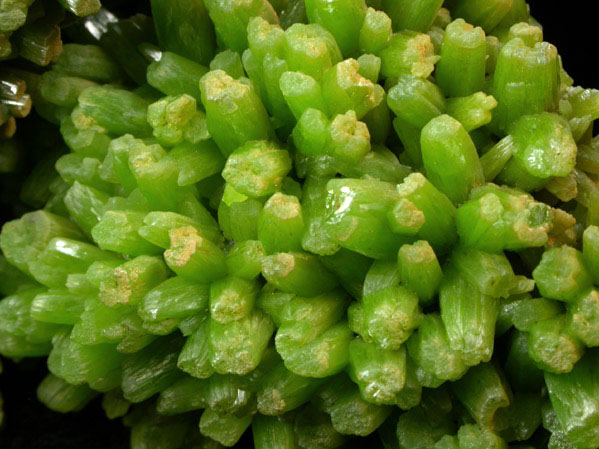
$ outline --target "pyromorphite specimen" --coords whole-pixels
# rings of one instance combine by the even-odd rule
[[[400,449],[599,449],[599,137],[594,135],[599,114],[599,91],[578,86],[566,71],[571,56],[544,41],[544,32],[525,0],[150,0],[144,16],[136,3],[93,0],[0,0],[0,202],[5,223],[0,234],[0,357],[44,357],[50,373],[39,386],[38,398],[52,410],[73,413],[100,393],[106,415],[131,427],[131,449],[214,449],[244,445],[252,437],[256,449],[336,449],[346,447]]]

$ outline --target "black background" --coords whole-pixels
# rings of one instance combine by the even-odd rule
[[[97,399],[83,411],[75,414],[61,415],[51,412],[37,402],[35,391],[38,384],[45,374],[45,362],[40,360],[27,360],[17,365],[4,359],[4,372],[0,377],[0,389],[4,397],[5,421],[4,429],[0,433],[0,448],[5,449],[123,449],[128,448],[128,430],[118,421],[107,421]],[[556,45],[563,59],[565,68],[575,80],[577,85],[599,88],[599,75],[596,68],[597,55],[596,48],[599,43],[596,15],[590,0],[572,0],[568,2],[549,2],[545,0],[530,0],[532,15],[544,25],[545,40]],[[129,2],[130,13],[138,12],[143,2]],[[127,8],[122,1],[113,1],[121,8]],[[110,0],[102,3],[110,5]]]
[[[599,9],[594,1],[584,0],[572,0],[564,2],[560,2],[541,0],[529,0],[532,15],[544,26],[544,40],[556,45],[563,60],[565,70],[575,79],[575,84],[585,87],[599,88],[599,74],[596,68],[597,64],[598,24],[596,19]]]

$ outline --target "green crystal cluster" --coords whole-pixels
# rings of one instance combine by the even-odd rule
[[[19,75],[35,88],[34,106],[39,116],[59,127],[60,136],[26,181],[19,197],[31,210],[3,226],[0,238],[0,354],[7,358],[46,357],[49,373],[37,390],[39,400],[57,412],[77,412],[100,394],[106,415],[131,427],[131,449],[212,449],[235,446],[250,427],[256,449],[325,449],[367,447],[414,449],[599,449],[599,344],[599,138],[593,136],[593,124],[599,117],[599,91],[573,86],[555,46],[543,41],[543,32],[523,0],[151,0],[153,20],[141,14],[120,20],[93,1],[63,1],[63,7],[84,18],[70,26],[71,41],[42,74],[20,69]],[[0,31],[25,19],[28,3],[0,0]]]

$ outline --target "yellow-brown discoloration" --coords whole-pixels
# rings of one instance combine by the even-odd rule
[[[164,256],[170,265],[177,267],[185,266],[196,252],[201,244],[202,238],[198,234],[194,227],[189,226],[170,230],[169,233],[169,237],[171,241],[171,248],[164,253]]]
[[[285,401],[281,396],[280,392],[276,389],[269,389],[262,393],[258,406],[260,412],[264,414],[273,416],[278,415],[284,412],[287,405]]]
[[[277,191],[267,202],[264,207],[264,211],[274,215],[278,218],[284,220],[290,220],[296,218],[301,215],[301,207],[299,203],[288,196]]]
[[[264,275],[267,277],[284,277],[290,274],[294,270],[295,266],[295,260],[294,255],[289,254],[285,253],[281,253],[270,259],[272,263],[267,264],[263,267]]]
[[[202,91],[207,101],[217,103],[223,112],[231,112],[237,109],[236,101],[249,94],[250,86],[232,78],[222,70],[215,70],[206,75],[201,81],[203,87]]]
[[[394,211],[394,217],[399,224],[407,228],[419,229],[421,227],[425,224],[425,214],[410,201],[404,198],[399,201],[398,205]]]

